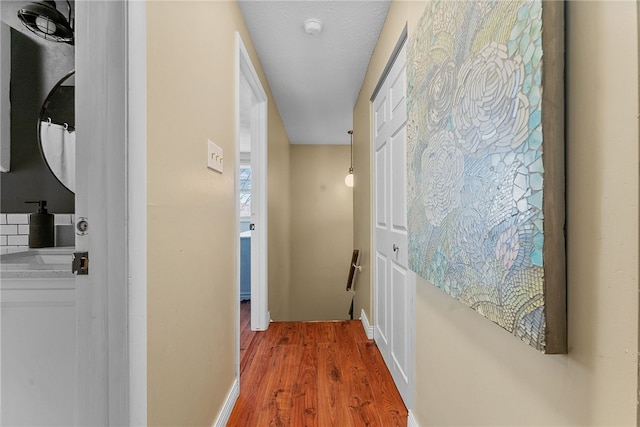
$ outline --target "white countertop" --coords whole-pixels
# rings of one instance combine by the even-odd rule
[[[68,278],[74,276],[71,270],[71,263],[74,250],[74,247],[56,247],[52,248],[31,248],[16,252],[6,253],[0,254],[0,278],[4,279],[13,278]]]

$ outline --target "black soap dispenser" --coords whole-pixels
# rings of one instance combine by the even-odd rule
[[[29,201],[24,203],[37,203],[39,206],[37,212],[30,215],[29,226],[29,247],[34,248],[53,247],[55,244],[55,236],[54,215],[47,212],[46,203],[45,199],[38,201]]]

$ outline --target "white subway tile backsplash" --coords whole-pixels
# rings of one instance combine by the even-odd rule
[[[54,215],[55,219],[54,218],[55,225],[68,225],[72,224],[71,219],[71,215],[69,214],[56,214]]]
[[[0,215],[0,246],[4,250],[11,247],[13,251],[20,250],[24,250],[28,248],[29,220],[29,213],[22,214],[18,213],[8,214],[4,213]],[[75,220],[75,214],[54,214],[54,221],[57,232],[63,231],[67,231],[72,228]],[[73,229],[71,233],[65,233],[65,239],[55,239],[60,242],[64,240],[65,245],[73,245],[73,237],[74,239]],[[67,239],[67,234],[70,234],[71,239]]]
[[[29,214],[7,214],[7,224],[29,224]]]
[[[16,235],[18,236],[7,236],[8,240],[8,242],[7,242],[9,246],[25,246],[29,245],[28,236],[20,235]]]
[[[16,235],[18,234],[18,230],[17,225],[0,225],[0,235]]]

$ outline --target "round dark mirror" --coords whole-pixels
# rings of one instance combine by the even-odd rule
[[[38,131],[41,153],[50,170],[66,188],[75,193],[75,146],[76,142],[75,123],[75,71],[71,71],[58,82],[49,93],[42,106],[38,127]]]

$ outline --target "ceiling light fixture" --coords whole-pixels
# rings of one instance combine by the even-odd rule
[[[56,8],[56,2],[51,0],[46,0],[27,4],[17,12],[18,17],[25,27],[38,36],[44,39],[57,42],[62,42],[70,44],[74,44],[74,34],[72,24],[72,11],[70,1],[66,1],[69,11],[69,16],[68,21]]]
[[[315,18],[308,18],[304,23],[304,28],[306,33],[314,36],[319,34],[322,30],[323,25],[321,21],[319,19]]]
[[[354,185],[353,164],[353,130],[349,130],[347,133],[351,136],[351,141],[350,145],[351,151],[351,156],[350,165],[347,176],[345,178],[345,184],[349,187],[353,187]]]

